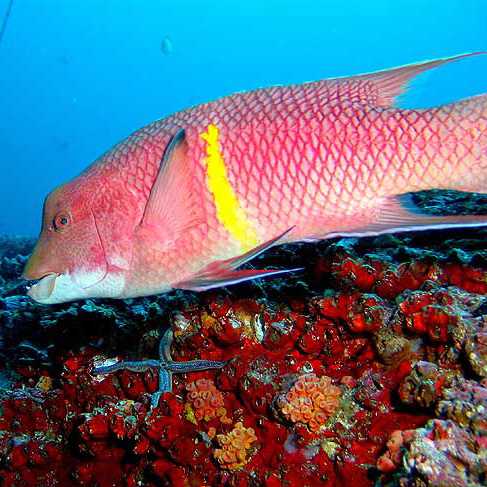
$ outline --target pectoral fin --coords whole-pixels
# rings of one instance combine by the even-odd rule
[[[166,148],[162,157],[158,173],[152,187],[140,225],[142,232],[149,232],[154,235],[162,242],[171,242],[177,239],[182,233],[203,220],[201,213],[201,203],[194,198],[193,184],[184,129],[180,129],[174,136]]]
[[[172,286],[175,288],[198,291],[229,285],[261,277],[274,275],[299,270],[299,268],[294,269],[276,270],[234,270],[238,267],[242,265],[271,247],[280,243],[284,238],[293,228],[292,227],[280,235],[262,244],[239,256],[230,259],[214,262],[209,265],[200,272]]]

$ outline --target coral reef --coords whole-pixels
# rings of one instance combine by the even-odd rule
[[[341,390],[332,384],[332,380],[328,376],[323,376],[319,378],[313,373],[310,374],[305,374],[297,378],[290,390],[278,398],[277,402],[279,409],[285,418],[294,423],[302,423],[307,425],[310,431],[314,432],[321,428],[340,403]]]
[[[487,253],[484,249],[485,231],[463,230],[456,240],[441,232],[288,246],[265,253],[258,265],[297,267],[307,263],[303,272],[198,294],[178,291],[162,296],[123,301],[91,300],[48,307],[38,306],[25,297],[26,285],[18,276],[29,248],[25,241],[5,238],[0,256],[0,355],[2,387],[0,423],[0,487],[146,486],[273,487],[294,485],[426,487],[452,485],[475,487],[485,484],[487,472]]]

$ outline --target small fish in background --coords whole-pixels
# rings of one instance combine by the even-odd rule
[[[61,55],[56,57],[56,62],[63,65],[67,65],[70,64],[71,61],[69,57],[65,55]]]
[[[173,43],[172,39],[168,36],[166,36],[162,39],[161,44],[161,50],[163,54],[168,56],[172,54],[173,52]]]
[[[76,178],[52,191],[45,200],[41,235],[24,270],[25,279],[40,280],[30,288],[29,295],[38,302],[48,304],[92,297],[128,298],[162,293],[175,289],[204,290],[286,271],[237,268],[272,246],[288,242],[321,240],[339,236],[363,236],[435,228],[487,225],[487,216],[433,216],[424,213],[412,203],[408,193],[435,188],[487,193],[487,93],[437,107],[420,110],[397,108],[397,100],[412,79],[430,69],[472,55],[466,54],[366,74],[288,86],[277,86],[231,95],[181,111],[140,129],[103,155]]]
[[[69,149],[69,141],[63,139],[55,135],[52,138],[53,146],[59,151],[64,151]]]

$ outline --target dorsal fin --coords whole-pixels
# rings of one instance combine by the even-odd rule
[[[170,142],[166,148],[161,161],[158,173],[152,187],[140,224],[141,228],[156,235],[162,243],[173,241],[183,232],[200,222],[200,204],[194,200],[192,185],[192,176],[190,168],[184,129],[180,129]]]
[[[372,102],[374,105],[382,107],[394,107],[399,96],[407,91],[410,82],[417,76],[431,69],[468,57],[476,55],[485,54],[485,52],[477,52],[463,54],[445,58],[416,63],[371,73],[364,74],[348,77],[338,78],[334,78],[328,81],[335,81],[339,82],[348,81],[371,81],[369,89],[359,95],[361,100],[365,102]],[[356,96],[358,94],[352,93]]]

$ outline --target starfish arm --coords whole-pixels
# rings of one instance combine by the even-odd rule
[[[158,388],[158,392],[162,393],[165,392],[172,392],[172,375],[173,375],[171,371],[165,368],[161,368],[159,372]]]
[[[135,372],[144,372],[151,368],[160,369],[160,362],[157,360],[146,360],[144,361],[120,361],[114,364],[106,366],[95,367],[92,372],[93,374],[98,375],[113,373],[114,372],[125,369]]]
[[[167,363],[171,361],[171,355],[170,351],[173,338],[173,332],[171,328],[168,328],[160,341],[159,346],[159,360],[164,363]]]
[[[164,391],[157,391],[151,395],[150,404],[150,406],[151,410],[157,408],[159,404],[159,401]]]
[[[167,363],[167,367],[171,372],[176,373],[181,373],[199,371],[210,369],[216,369],[224,367],[229,362],[223,361],[197,360],[182,362],[176,362],[172,361]]]
[[[151,410],[157,407],[159,403],[160,398],[164,392],[172,392],[172,372],[163,367],[162,366],[159,370],[158,390],[152,394],[151,399]]]

